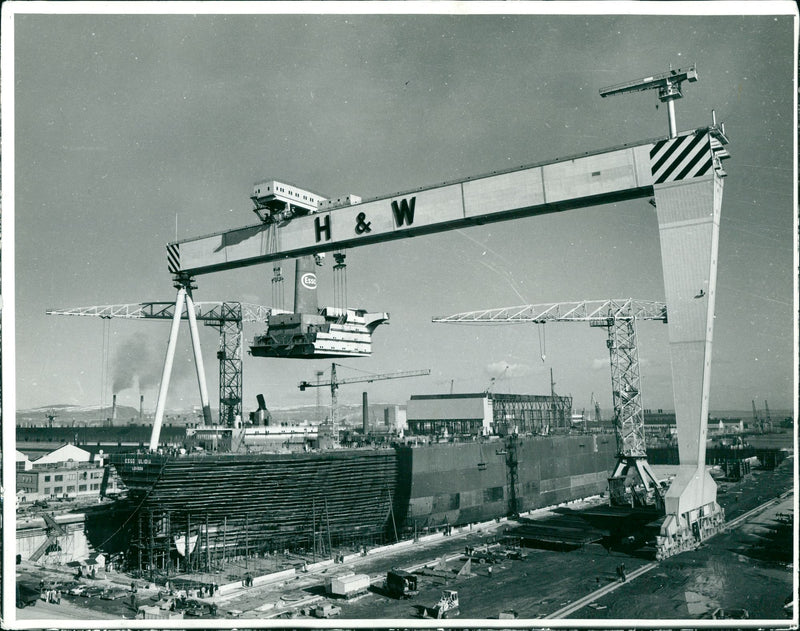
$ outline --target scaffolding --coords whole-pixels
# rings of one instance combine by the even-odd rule
[[[572,396],[546,395],[499,394],[493,393],[489,395],[492,401],[494,425],[498,434],[505,435],[514,433],[525,434],[547,434],[555,432],[564,432],[570,429],[572,414]]]

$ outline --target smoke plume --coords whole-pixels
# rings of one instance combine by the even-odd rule
[[[113,392],[117,393],[138,385],[139,391],[158,386],[163,366],[165,349],[156,347],[155,343],[140,332],[129,337],[119,346],[115,354],[113,372]],[[193,374],[194,365],[190,350],[178,348],[173,362],[172,381],[176,382]]]

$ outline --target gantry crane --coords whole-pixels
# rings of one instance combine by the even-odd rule
[[[318,372],[316,382],[303,381],[298,384],[298,388],[303,392],[308,388],[312,388],[329,386],[331,394],[331,412],[329,421],[334,428],[338,428],[337,407],[337,390],[340,385],[355,383],[366,383],[383,380],[429,375],[431,371],[428,369],[409,371],[404,371],[380,374],[369,374],[362,377],[355,377],[338,379],[336,371],[337,363],[331,363],[331,378],[327,381],[320,381]]]
[[[607,328],[607,344],[610,354],[612,392],[614,411],[614,424],[618,449],[618,461],[609,480],[609,492],[611,504],[649,506],[662,503],[661,485],[647,461],[639,361],[635,325],[635,320],[650,320],[667,321],[666,305],[658,302],[630,299],[608,299],[610,300],[549,303],[465,312],[443,317],[434,317],[432,322],[455,324],[488,324],[568,322],[588,322],[590,326]]]
[[[666,300],[670,311],[668,326],[680,467],[664,498],[666,515],[657,542],[660,558],[696,547],[704,539],[720,531],[725,515],[716,501],[716,484],[705,469],[705,460],[720,219],[725,172],[721,161],[729,157],[723,125],[713,124],[677,133],[672,101],[680,95],[680,81],[698,79],[693,67],[690,71],[674,71],[603,89],[603,95],[658,88],[670,111],[670,134],[666,137],[622,145],[401,192],[381,196],[362,202],[353,197],[304,209],[299,201],[313,192],[290,189],[279,210],[270,209],[258,224],[166,244],[168,270],[173,274],[178,292],[176,305],[182,305],[190,282],[199,275],[286,259],[303,257],[500,221],[616,203],[622,200],[647,199],[655,205]],[[161,419],[157,411],[150,447],[157,448]],[[167,356],[176,334],[171,331]],[[316,278],[308,271],[309,286]],[[169,379],[162,378],[163,390]]]
[[[220,424],[233,426],[236,418],[242,416],[243,322],[265,322],[272,310],[266,306],[239,302],[229,302],[205,301],[192,303],[193,315],[195,319],[219,330],[219,344],[217,354],[219,362],[219,406]],[[135,303],[47,310],[46,315],[69,315],[86,317],[161,320],[172,320],[175,316],[175,302],[144,302]],[[189,319],[189,313],[185,311],[181,314],[181,319]],[[205,422],[210,425],[210,417]]]

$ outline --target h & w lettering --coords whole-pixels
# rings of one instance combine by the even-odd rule
[[[395,221],[397,227],[401,227],[405,224],[412,225],[414,220],[415,201],[415,197],[411,197],[409,201],[402,199],[399,204],[395,201],[392,201],[391,204]]]
[[[315,217],[314,225],[315,227],[315,231],[316,243],[319,243],[322,239],[322,233],[326,234],[325,235],[325,240],[328,241],[331,239],[330,215],[329,214],[324,217],[324,222],[321,222],[319,217]]]

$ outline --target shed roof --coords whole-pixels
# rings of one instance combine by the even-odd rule
[[[72,460],[78,462],[87,462],[91,460],[91,456],[90,452],[70,444],[66,444],[49,453],[42,456],[33,463],[37,465],[52,463],[66,462]]]
[[[407,421],[432,420],[483,420],[485,413],[485,394],[465,394],[461,395],[413,395],[409,401],[407,409]]]

